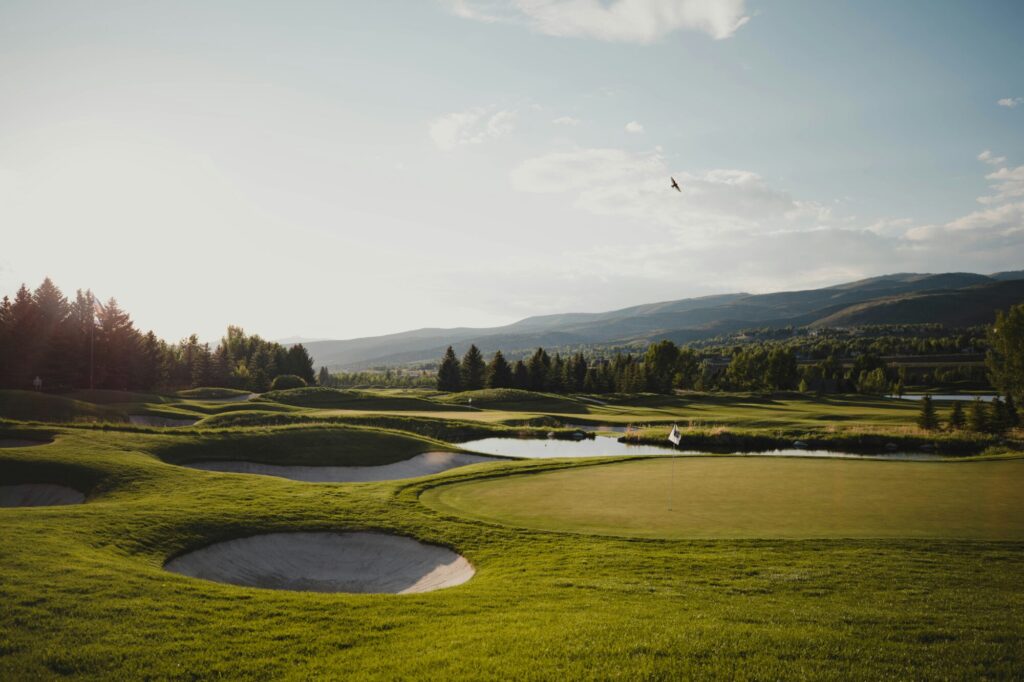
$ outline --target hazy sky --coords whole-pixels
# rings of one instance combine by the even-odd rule
[[[1024,268],[1024,7],[1023,2],[666,0],[398,0],[315,2],[65,2],[0,0],[0,293],[50,277],[69,294],[79,287],[118,298],[141,326],[173,339],[194,331],[212,341],[230,322],[273,339],[293,335],[344,338],[429,326],[493,325],[540,313],[605,310],[632,304],[737,290],[756,292],[817,286],[893,271],[993,271]],[[680,180],[682,194],[668,188],[669,174]]]

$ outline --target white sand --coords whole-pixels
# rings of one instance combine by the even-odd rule
[[[430,591],[462,584],[474,575],[474,569],[464,557],[444,547],[422,543],[411,538],[374,532],[298,532],[294,533],[271,533],[217,543],[170,560],[165,565],[165,569],[183,575],[242,586],[318,592],[383,593],[414,593]]]
[[[129,421],[131,424],[160,427],[175,427],[190,426],[196,423],[198,419],[180,419],[157,416],[139,415],[129,415]]]
[[[363,482],[402,479],[430,475],[454,468],[482,462],[495,461],[495,458],[461,453],[431,452],[418,455],[406,460],[378,466],[297,466],[275,465],[243,461],[204,461],[186,464],[188,467],[210,471],[265,475],[281,477],[304,482]]]
[[[85,494],[66,486],[51,484],[22,484],[18,485],[0,485],[0,507],[22,507],[51,506],[79,504],[85,501]]]
[[[53,441],[30,440],[24,439],[4,438],[0,438],[0,448],[5,448],[28,447],[44,445],[48,444]]]

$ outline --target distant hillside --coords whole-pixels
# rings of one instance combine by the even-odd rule
[[[682,343],[751,327],[782,326],[842,326],[901,323],[938,323],[953,327],[991,322],[995,311],[1024,301],[1024,271],[1011,271],[989,276],[971,273],[948,273],[938,274],[898,273],[817,289],[766,294],[735,293],[646,304],[600,313],[570,313],[529,317],[509,325],[491,328],[430,328],[374,337],[337,341],[317,341],[304,344],[318,365],[351,370],[375,365],[398,364],[437,359],[450,344],[460,353],[472,343],[486,353],[500,349],[511,352],[538,347],[640,343],[665,338]]]
[[[812,326],[857,326],[871,324],[922,323],[938,323],[950,327],[962,327],[990,323],[995,317],[996,311],[1005,309],[1024,300],[1024,280],[1018,279],[978,285],[958,290],[927,292],[889,297],[852,306],[814,322]]]

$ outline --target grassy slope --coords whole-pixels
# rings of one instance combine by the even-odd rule
[[[808,538],[964,538],[1024,541],[1024,459],[998,461],[944,462],[841,461],[818,459],[725,457],[682,457],[677,460],[656,459],[569,469],[537,475],[508,477],[436,488],[425,494],[424,501],[440,509],[485,520],[538,529],[646,537],[686,538],[761,537]]]
[[[396,411],[458,411],[466,408],[442,405],[414,395],[400,394],[390,391],[376,391],[319,387],[309,387],[264,393],[258,401],[253,401],[253,407],[269,402],[309,408],[359,410]]]
[[[117,409],[56,395],[28,391],[12,390],[0,390],[0,418],[23,420],[63,422],[84,421],[101,421],[122,422],[126,421],[125,415]]]
[[[68,675],[129,678],[244,677],[309,679],[314,677],[553,678],[833,678],[1012,678],[1024,675],[1024,582],[1024,547],[1019,543],[887,541],[642,541],[518,531],[437,514],[417,501],[424,481],[328,486],[196,471],[168,465],[146,452],[169,436],[63,429],[51,447],[0,452],[0,469],[27,481],[50,468],[90,482],[93,498],[83,506],[1,511],[5,540],[0,549],[0,605],[0,678],[22,679]],[[165,558],[210,541],[268,530],[382,528],[456,546],[479,570],[464,586],[424,595],[396,596],[304,594],[242,588],[189,579],[160,570]],[[560,463],[483,464],[476,471],[547,469]],[[457,481],[475,475],[465,471],[440,477]]]
[[[241,460],[271,464],[361,466],[381,465],[403,460],[424,452],[450,450],[446,444],[409,434],[362,427],[350,426],[333,428],[313,427],[293,427],[270,430],[250,431],[239,430],[208,433],[197,436],[170,435],[160,439],[149,439],[147,449],[168,462],[181,463],[209,460]]]

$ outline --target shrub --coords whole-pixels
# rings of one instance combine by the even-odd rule
[[[271,390],[285,390],[290,389],[303,388],[307,386],[307,382],[302,378],[296,375],[286,374],[288,375],[279,375],[273,379]]]

